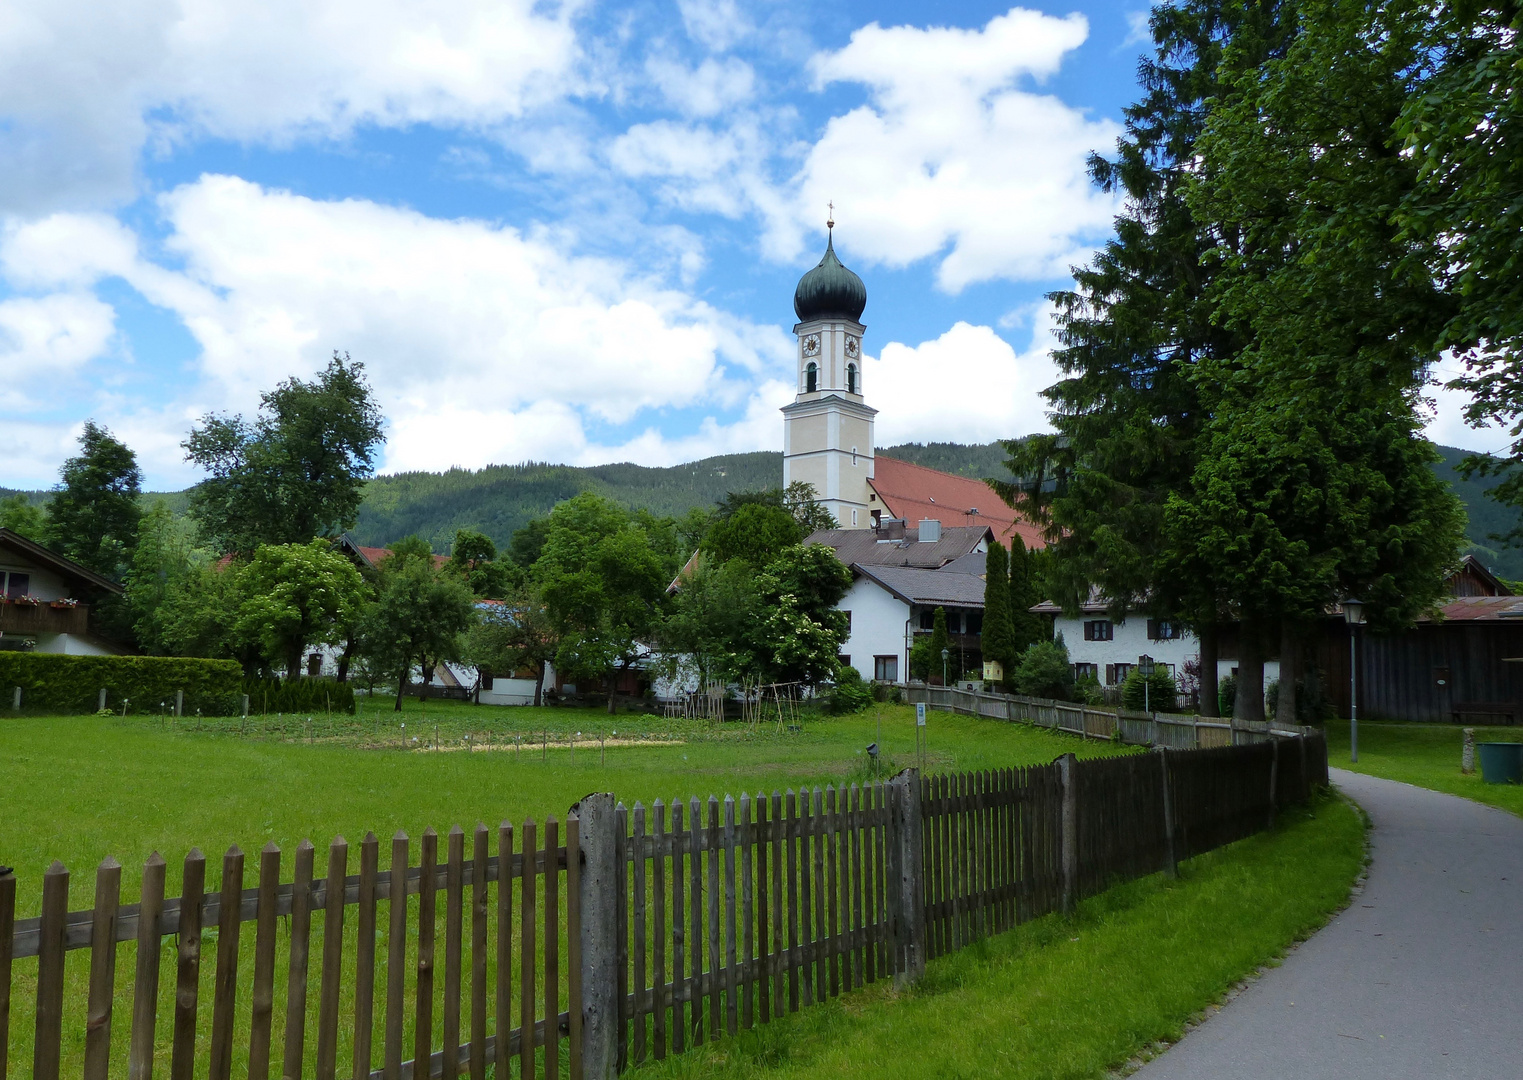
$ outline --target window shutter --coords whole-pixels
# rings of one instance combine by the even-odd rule
[[[1116,681],[1115,674],[1115,664],[1107,664],[1105,668],[1105,680],[1107,685],[1114,685]]]
[[[1159,640],[1161,636],[1161,632],[1159,620],[1151,619],[1147,623],[1147,635],[1150,640]]]

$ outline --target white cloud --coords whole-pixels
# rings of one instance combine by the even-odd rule
[[[627,424],[646,412],[737,408],[791,360],[787,338],[779,328],[753,325],[640,276],[616,261],[567,255],[571,237],[534,234],[472,220],[444,221],[362,200],[321,202],[224,176],[205,176],[162,197],[166,250],[183,265],[174,270],[127,251],[123,237],[92,216],[57,215],[7,233],[0,260],[8,275],[40,287],[119,275],[152,302],[176,314],[201,347],[195,374],[175,400],[180,416],[162,418],[178,439],[193,416],[210,409],[251,410],[260,391],[291,374],[306,375],[321,367],[333,349],[346,350],[365,363],[394,430],[385,463],[390,470],[472,465],[530,457],[564,459],[590,454],[583,423]],[[637,448],[659,457],[666,452],[646,438]],[[716,422],[710,442],[728,438]],[[59,306],[61,291],[41,302]]]
[[[754,27],[735,0],[678,0],[678,6],[686,31],[691,39],[715,52],[724,52],[753,32]]]
[[[1050,336],[1042,332],[1027,352],[1020,354],[991,328],[959,321],[938,338],[913,347],[894,342],[884,346],[879,357],[864,359],[863,386],[867,400],[879,411],[874,436],[880,446],[912,441],[949,441],[969,444],[1022,436],[1040,430],[1049,430],[1041,390],[1057,380],[1057,372],[1049,357]]]
[[[115,334],[115,309],[90,294],[57,293],[39,297],[13,297],[0,303],[0,369],[5,370],[15,392],[17,383],[35,390],[45,377],[55,390],[61,388],[64,377],[106,351]],[[7,406],[16,407],[14,398]]]
[[[419,123],[484,127],[514,116],[574,89],[577,47],[571,22],[577,3],[543,4],[530,0],[461,0],[448,4],[417,4],[402,0],[270,0],[257,4],[228,4],[210,0],[16,0],[0,12],[0,158],[8,163],[0,179],[0,208],[26,212],[119,199],[130,193],[139,152],[156,132],[164,140],[200,135],[279,143],[306,136],[338,137],[364,124],[398,127]]]
[[[831,120],[795,179],[789,218],[774,222],[769,242],[775,254],[792,255],[800,248],[802,231],[819,227],[820,208],[834,199],[842,246],[870,262],[898,267],[946,251],[938,267],[938,284],[951,292],[990,278],[1038,279],[1060,275],[1110,228],[1115,202],[1092,187],[1084,167],[1087,153],[1113,144],[1118,129],[1109,121],[1095,121],[1056,98],[1019,88],[1020,80],[1048,77],[1087,36],[1087,22],[1079,15],[1058,18],[1016,7],[979,30],[868,26],[855,32],[846,48],[814,58],[818,84],[851,83],[866,86],[872,102]]]
[[[705,59],[697,68],[690,68],[673,59],[653,56],[646,63],[646,72],[671,105],[684,115],[698,117],[710,117],[752,98],[755,88],[755,75],[750,65],[734,57],[719,60],[712,58]]]

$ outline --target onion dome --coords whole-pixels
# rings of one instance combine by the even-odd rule
[[[825,318],[842,318],[858,323],[867,301],[866,288],[860,277],[842,264],[833,251],[833,237],[827,243],[827,249],[818,265],[803,276],[796,287],[794,302],[795,311],[800,323]]]

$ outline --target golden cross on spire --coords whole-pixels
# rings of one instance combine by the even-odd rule
[[[829,212],[827,220],[827,226],[828,230],[833,230],[834,221],[833,220],[833,201],[829,201],[828,206]]]

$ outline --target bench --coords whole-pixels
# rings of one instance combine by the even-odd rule
[[[1452,714],[1453,722],[1460,723],[1463,715],[1482,716],[1503,716],[1508,724],[1514,723],[1520,710],[1518,704],[1513,702],[1460,702],[1453,705]]]

